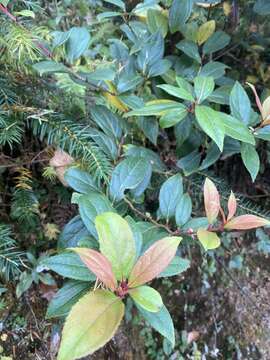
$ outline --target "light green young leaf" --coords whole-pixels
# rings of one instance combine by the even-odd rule
[[[212,77],[205,77],[199,76],[194,79],[194,88],[197,99],[197,103],[199,104],[201,103],[211,95],[214,90],[215,84],[215,83]]]
[[[30,17],[34,19],[35,17],[35,13],[33,11],[25,9],[25,10],[18,11],[14,13],[17,16]]]
[[[105,255],[112,265],[114,275],[116,276],[117,280],[127,279],[133,267],[136,257],[136,248],[135,243],[131,229],[127,221],[117,214],[108,212],[98,216],[95,221],[96,227],[98,233],[101,253]]]
[[[183,193],[183,188],[182,179],[181,175],[177,174],[176,174],[164,182],[161,187],[159,197],[159,207],[162,217],[166,219],[166,221],[167,221],[175,215],[175,213],[176,207]]]
[[[145,310],[149,311],[150,312],[156,312],[160,311],[163,305],[162,299],[160,295],[156,290],[149,286],[143,285],[145,286],[140,286],[134,289],[129,290],[129,294],[134,301],[134,302],[140,306]]]
[[[198,238],[205,250],[206,251],[215,249],[219,247],[221,242],[220,241],[220,240],[216,233],[208,231],[203,229],[199,229],[197,232],[197,234]]]
[[[223,146],[225,134],[225,130],[223,125],[221,121],[219,121],[219,119],[218,112],[209,107],[200,105],[201,106],[196,106],[195,111],[196,118],[200,126],[205,133],[216,143],[220,150],[221,151],[223,150]]]
[[[136,305],[140,313],[145,320],[158,332],[167,339],[168,339],[174,348],[175,344],[175,334],[173,322],[169,312],[168,311],[164,304],[160,311],[155,313],[144,310],[142,307],[137,304]]]
[[[189,91],[185,88],[181,87],[176,87],[171,85],[167,85],[165,84],[163,85],[159,85],[157,86],[169,94],[178,98],[189,101],[194,102],[195,100],[191,92]],[[191,89],[189,90],[192,90],[192,86]]]
[[[190,219],[192,211],[192,204],[190,196],[187,193],[182,195],[176,207],[175,216],[176,224],[180,227],[182,226]]]
[[[161,117],[159,122],[161,128],[168,128],[174,126],[184,119],[188,113],[187,109],[183,104],[183,108],[182,109],[172,110],[167,112]]]
[[[174,109],[182,108],[182,104],[179,103],[174,101],[168,100],[158,99],[160,100],[149,101],[151,102],[146,103],[144,107],[129,112],[124,115],[124,117],[135,116],[152,116],[154,115],[161,116],[168,111]]]
[[[239,82],[236,82],[231,92],[230,97],[230,105],[232,116],[241,121],[245,124],[248,125],[250,120],[251,112],[251,104],[248,96],[246,92],[242,86]]]
[[[91,354],[103,346],[112,338],[120,324],[124,314],[124,305],[120,298],[116,297],[113,293],[105,290],[96,290],[85,295],[73,306],[67,318],[64,326],[60,348],[58,355],[57,360],[74,360]]]
[[[260,167],[260,159],[258,154],[254,146],[251,145],[246,143],[242,143],[241,146],[241,155],[243,162],[251,177],[253,182],[254,182],[258,174]]]

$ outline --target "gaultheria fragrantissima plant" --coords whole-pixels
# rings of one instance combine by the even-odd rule
[[[71,249],[79,255],[82,261],[96,276],[100,289],[93,290],[85,295],[75,304],[67,318],[64,327],[62,341],[57,360],[70,360],[79,358],[94,352],[110,340],[116,331],[123,317],[125,307],[122,300],[129,295],[134,301],[138,305],[148,312],[159,312],[163,306],[160,294],[151,287],[145,284],[159,275],[170,263],[174,257],[182,237],[169,237],[158,241],[148,248],[148,250],[136,261],[136,244],[131,230],[126,220],[114,213],[108,212],[96,217],[95,223],[99,238],[100,252],[87,248],[75,248]]]

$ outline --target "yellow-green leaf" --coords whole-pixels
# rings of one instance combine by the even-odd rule
[[[177,250],[179,244],[182,239],[181,237],[166,237],[154,243],[138,260],[131,272],[129,279],[129,287],[132,288],[142,285],[158,276],[170,263],[174,257]]]
[[[135,243],[131,229],[127,221],[117,214],[110,212],[106,212],[96,217],[95,223],[98,234],[100,246],[100,250],[103,255],[105,255],[112,265],[114,275],[115,275],[117,280],[127,279],[135,262],[136,256],[136,248]]]
[[[129,290],[129,293],[133,300],[144,309],[151,312],[156,312],[160,311],[163,305],[162,299],[160,295],[156,290],[149,286],[141,286],[134,289]]]
[[[197,42],[200,46],[201,45],[206,41],[207,41],[210,36],[214,33],[216,25],[215,20],[211,20],[209,21],[208,21],[199,27],[197,35]]]
[[[203,229],[199,229],[197,232],[197,235],[199,240],[206,251],[218,248],[220,245],[220,240],[216,233],[208,231]]]
[[[64,326],[60,348],[57,360],[71,360],[78,359],[94,352],[106,344],[114,335],[121,321],[124,314],[124,305],[120,298],[116,297],[112,292],[104,290],[96,290],[85,295],[73,306],[67,318]]]

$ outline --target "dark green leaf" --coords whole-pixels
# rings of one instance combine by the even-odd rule
[[[253,10],[260,15],[269,15],[270,13],[270,5],[269,0],[257,0],[254,6]]]
[[[207,40],[203,47],[203,53],[205,54],[209,54],[217,51],[222,49],[228,45],[230,41],[230,36],[225,33],[226,32],[221,31],[217,31]]]
[[[225,69],[229,67],[227,66],[222,63],[214,61],[212,61],[203,66],[199,74],[201,76],[212,77],[213,79],[217,79],[221,77],[225,74]]]
[[[182,273],[186,271],[190,266],[190,261],[187,259],[182,258],[176,255],[169,265],[158,277],[158,278],[163,277],[168,277],[177,275]]]
[[[90,112],[91,110],[91,115],[93,119],[100,128],[101,129],[109,136],[111,136],[116,139],[120,139],[122,134],[121,124],[121,120],[119,116],[108,109],[104,106],[92,106]]]
[[[78,192],[85,194],[95,191],[99,191],[96,184],[95,183],[92,176],[88,173],[79,169],[79,168],[75,167],[71,167],[65,171],[65,175],[64,176],[65,180],[71,188]]]
[[[160,190],[159,199],[159,206],[160,212],[163,218],[167,221],[175,215],[175,213],[176,207],[183,193],[183,190],[182,177],[178,174],[171,177],[163,183]]]
[[[138,117],[137,119],[137,123],[139,127],[143,132],[146,137],[155,145],[157,144],[157,139],[159,131],[159,128],[157,120],[153,117],[143,118],[145,117]]]
[[[86,238],[90,236],[90,234],[84,224],[80,217],[81,216],[76,216],[67,223],[64,228],[59,237],[58,242],[58,247],[61,249],[70,247],[74,247],[78,246],[78,242],[84,238]]]
[[[181,26],[185,24],[186,20],[187,21],[191,14],[193,5],[193,0],[173,0],[171,7],[169,11],[169,21],[170,31],[173,33],[180,30]]]
[[[194,88],[197,99],[197,103],[199,104],[201,103],[211,95],[214,89],[215,85],[215,83],[212,77],[205,77],[199,76],[194,79]]]
[[[66,44],[67,58],[69,63],[72,63],[80,57],[87,49],[89,45],[90,41],[90,35],[87,29],[82,27],[72,27],[70,31],[70,35]]]
[[[251,176],[253,182],[254,182],[258,174],[260,167],[260,159],[258,154],[254,146],[250,145],[251,144],[242,143],[241,146],[241,156],[244,164]]]
[[[168,20],[167,18],[161,11],[153,9],[149,9],[147,12],[147,21],[148,27],[149,29],[152,34],[158,32],[156,31],[160,31],[162,33],[163,37],[165,37],[168,31]]]
[[[234,86],[231,92],[230,97],[230,107],[232,116],[248,125],[250,120],[251,112],[251,104],[248,96],[246,92],[240,83],[237,81]]]
[[[63,64],[48,60],[49,61],[42,61],[33,65],[33,68],[42,76],[43,74],[50,73],[68,73],[69,71],[69,69],[64,65]]]
[[[190,218],[192,211],[192,204],[190,196],[187,193],[182,195],[176,207],[175,216],[176,224],[180,227],[184,225]]]
[[[188,56],[193,59],[199,63],[201,63],[201,58],[200,56],[198,47],[196,43],[192,41],[186,40],[182,40],[175,46],[183,52]]]

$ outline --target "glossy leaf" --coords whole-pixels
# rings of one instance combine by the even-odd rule
[[[175,213],[176,207],[183,193],[183,188],[182,179],[181,175],[178,174],[171,177],[165,181],[162,185],[160,189],[159,198],[159,206],[160,212],[162,217],[166,219],[167,221],[175,215]]]
[[[242,215],[231,219],[224,227],[225,229],[232,230],[247,230],[270,225],[270,221],[266,219],[253,215]]]
[[[174,257],[178,246],[181,240],[181,237],[168,237],[154,243],[139,259],[135,265],[129,277],[129,287],[133,288],[144,284],[150,281],[156,277],[167,267]]]
[[[209,107],[200,105],[201,106],[196,106],[195,111],[196,118],[200,126],[205,133],[216,143],[220,150],[221,151],[223,150],[223,146],[225,134],[225,129],[223,124],[219,121],[218,120],[218,112]]]
[[[98,216],[95,221],[97,231],[99,236],[100,250],[104,256],[105,255],[112,265],[114,275],[116,276],[117,280],[120,280],[128,278],[136,258],[136,248],[135,243],[131,229],[127,221],[117,214],[108,212]]]
[[[237,202],[234,194],[231,190],[231,192],[228,202],[228,212],[227,221],[230,221],[228,220],[232,219],[236,212],[237,206]]]
[[[64,227],[58,238],[58,248],[61,249],[70,247],[74,247],[78,246],[78,242],[82,239],[90,236],[90,234],[84,224],[81,218],[77,215],[68,222]]]
[[[260,167],[260,159],[258,154],[254,146],[250,145],[251,144],[242,143],[241,146],[241,156],[244,164],[250,174],[251,177],[253,182],[254,182],[258,174]]]
[[[190,266],[190,261],[187,259],[182,258],[178,256],[175,256],[172,260],[168,266],[163,272],[158,275],[158,278],[163,277],[168,277],[177,275],[182,273],[186,271]]]
[[[112,338],[120,324],[124,314],[124,305],[121,300],[112,293],[104,290],[96,290],[85,295],[75,304],[71,310],[69,315],[66,320],[62,335],[62,339],[58,355],[57,360],[74,360],[91,354],[103,346]]]
[[[197,99],[197,103],[199,104],[201,103],[211,95],[214,90],[215,84],[213,78],[209,77],[205,77],[199,76],[194,79],[194,88]]]
[[[149,183],[152,172],[152,168],[150,163],[147,159],[138,156],[134,157],[129,157],[124,160],[117,165],[113,171],[111,180],[110,185],[110,193],[113,200],[118,201],[122,200],[124,198],[126,190],[132,190],[136,192],[136,196],[140,196],[144,192],[147,187]]]
[[[174,126],[184,119],[188,113],[187,109],[183,104],[183,108],[182,109],[172,110],[167,112],[161,117],[159,122],[161,128],[168,128]]]
[[[158,332],[167,339],[169,340],[173,348],[175,345],[175,333],[173,323],[170,314],[164,304],[160,311],[155,313],[144,310],[142,307],[137,304],[136,303],[137,309],[138,307],[139,312],[146,321]]]
[[[129,112],[123,117],[134,116],[152,116],[154,115],[161,116],[168,111],[174,109],[182,108],[182,104],[180,104],[177,102],[170,100],[165,100],[162,99],[158,100],[154,100],[146,103],[144,107]]]
[[[210,36],[214,33],[216,25],[215,20],[210,20],[200,26],[198,30],[197,41],[199,45],[201,45],[207,41]]]
[[[222,77],[225,73],[225,71],[228,67],[228,66],[222,63],[216,61],[213,61],[209,62],[202,67],[200,72],[199,75],[202,76],[211,77],[214,79],[218,79]]]
[[[178,43],[177,43],[176,47],[189,57],[193,59],[200,64],[201,62],[201,56],[200,56],[198,47],[196,43],[192,41],[188,40],[182,40]]]
[[[102,194],[96,193],[88,193],[90,194],[80,196],[78,200],[79,209],[80,215],[84,223],[90,234],[97,238],[97,234],[95,226],[95,219],[97,215],[110,211],[114,211],[111,204],[106,196]]]
[[[215,185],[211,180],[207,178],[205,181],[204,186],[204,202],[206,214],[209,222],[209,224],[213,224],[216,220],[218,216],[220,209],[220,197],[217,189]]]
[[[169,24],[171,32],[174,33],[179,30],[180,30],[181,26],[187,21],[191,14],[193,5],[193,0],[173,0],[171,7],[169,11]]]
[[[147,12],[147,21],[148,27],[150,31],[152,34],[158,32],[156,31],[160,31],[163,36],[164,37],[165,37],[168,31],[168,20],[166,16],[161,11],[153,9],[149,9]]]
[[[157,86],[169,94],[175,97],[185,100],[189,101],[194,102],[195,100],[191,92],[192,88],[188,89],[187,89],[183,87],[177,87],[170,85],[166,85],[166,84],[164,85],[159,85]]]
[[[197,232],[197,234],[198,238],[205,250],[206,251],[215,249],[219,247],[220,245],[220,240],[216,233],[208,231],[203,229],[199,229]]]
[[[160,295],[156,290],[149,286],[143,285],[145,286],[140,286],[134,289],[129,290],[129,294],[134,301],[134,302],[140,306],[145,310],[149,311],[150,312],[156,312],[160,311],[163,305],[162,299]]]
[[[106,257],[102,254],[97,251],[91,249],[85,248],[74,248],[70,249],[74,252],[79,255],[83,263],[88,267],[91,272],[95,274],[98,279],[107,287],[114,291],[117,285],[117,282],[112,269],[112,265]]]
[[[67,58],[70,63],[72,63],[80,57],[87,49],[89,45],[90,41],[90,37],[89,33],[87,29],[83,27],[74,27],[70,29],[70,34],[68,39],[66,43]]]
[[[104,131],[107,135],[116,139],[120,139],[122,135],[121,122],[121,118],[116,114],[111,111],[104,106],[93,106],[95,107],[91,107],[91,115],[96,124]]]
[[[64,253],[46,258],[41,262],[39,266],[40,270],[45,269],[49,269],[53,271],[66,278],[84,281],[95,281],[96,278],[94,274],[86,267],[77,254],[66,252]]]
[[[182,226],[190,219],[192,211],[192,204],[190,196],[187,193],[182,195],[176,207],[175,215],[175,219],[176,223],[180,228]]]
[[[61,288],[53,297],[48,306],[46,314],[46,319],[54,318],[63,317],[67,316],[71,308],[84,294],[90,290],[91,283],[87,282],[83,282],[75,280],[68,280]]]
[[[236,82],[231,92],[230,97],[230,106],[233,117],[243,122],[247,125],[249,124],[251,113],[251,104],[248,96],[246,92],[242,86],[239,82]]]
[[[217,51],[222,49],[227,46],[230,42],[230,36],[225,33],[226,32],[221,31],[217,31],[206,41],[203,47],[203,53],[205,54],[209,54]]]
[[[75,167],[71,167],[65,171],[64,178],[67,183],[71,187],[76,191],[81,193],[86,194],[92,191],[99,191],[96,184],[95,183],[92,176],[88,173],[79,169],[79,168]]]

